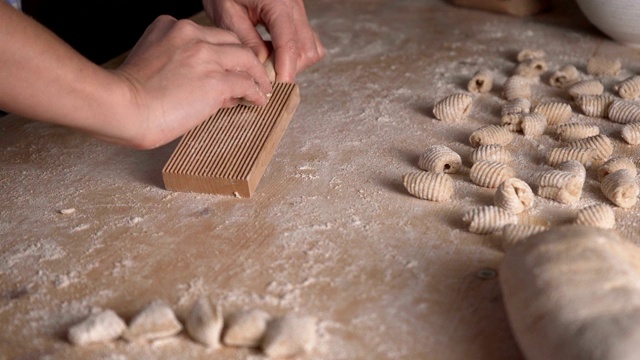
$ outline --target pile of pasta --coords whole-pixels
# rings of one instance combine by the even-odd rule
[[[215,304],[209,296],[202,296],[194,304],[183,326],[168,303],[160,299],[152,301],[146,306],[128,324],[111,309],[97,310],[82,321],[72,326],[68,331],[68,339],[73,345],[81,346],[112,341],[122,338],[129,342],[143,344],[177,335],[185,328],[191,339],[210,349],[217,349],[223,345],[232,347],[261,349],[264,355],[270,358],[288,358],[305,355],[313,350],[316,342],[316,321],[314,317],[291,313],[277,318],[260,309],[250,308],[237,311],[224,316],[220,304]]]
[[[609,229],[615,226],[614,207],[629,208],[635,206],[640,190],[636,181],[637,169],[632,159],[614,155],[614,143],[607,135],[601,134],[599,126],[575,120],[572,104],[562,101],[545,101],[533,104],[531,87],[534,82],[541,82],[541,76],[550,70],[544,50],[525,49],[518,53],[517,62],[512,74],[505,80],[502,90],[503,103],[501,111],[500,123],[481,126],[470,133],[469,142],[473,148],[469,178],[476,185],[495,190],[493,204],[472,208],[463,215],[463,221],[470,232],[481,234],[501,233],[506,245],[547,229],[549,225],[529,224],[518,224],[518,215],[533,207],[537,196],[564,204],[575,204],[581,197],[588,169],[596,169],[601,191],[610,202],[592,204],[578,209],[574,223]],[[562,66],[550,75],[548,86],[566,90],[575,107],[588,117],[602,118],[621,125],[621,137],[630,145],[640,145],[640,104],[634,100],[640,98],[640,76],[634,75],[623,80],[616,80],[622,70],[620,60],[595,56],[589,58],[584,75],[573,65]],[[437,202],[449,201],[454,193],[454,179],[450,174],[458,173],[463,166],[461,155],[444,145],[432,145],[422,153],[417,164],[420,169],[403,175],[403,184],[409,193],[419,198]],[[494,74],[488,69],[479,69],[469,81],[466,92],[458,92],[447,96],[434,103],[433,114],[439,121],[450,123],[464,121],[471,111],[475,96],[491,92],[494,84]],[[556,136],[560,144],[546,151],[545,157],[547,168],[536,173],[531,185],[524,181],[509,164],[513,158],[507,146],[519,135],[533,141],[540,136]],[[611,93],[606,93],[602,80],[605,76],[616,81]]]

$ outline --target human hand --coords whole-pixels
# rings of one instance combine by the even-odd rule
[[[196,126],[220,108],[234,106],[241,98],[257,105],[267,104],[267,94],[271,92],[271,85],[262,65],[249,48],[242,46],[237,36],[230,32],[212,27],[202,27],[189,20],[177,20],[169,16],[159,16],[147,29],[121,66],[113,71],[129,85],[133,105],[123,113],[131,115],[122,130],[131,137],[123,143],[139,148],[153,148],[169,142]],[[113,142],[123,142],[116,139],[107,139]]]
[[[265,61],[269,55],[269,48],[256,29],[256,25],[263,24],[270,33],[275,53],[275,66],[278,81],[287,82],[294,82],[296,75],[323,58],[325,54],[325,50],[316,33],[310,26],[302,0],[203,0],[203,5],[206,13],[217,26],[234,32],[243,44],[251,48],[256,55],[261,61]]]

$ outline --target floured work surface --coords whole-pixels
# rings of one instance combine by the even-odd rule
[[[298,87],[291,83],[275,83],[271,97],[267,105],[262,107],[241,105],[225,109],[221,109],[207,120],[184,135],[181,141],[162,171],[165,187],[169,190],[188,192],[231,195],[236,194],[243,197],[250,197],[257,186],[279,142],[291,119],[300,100]]]

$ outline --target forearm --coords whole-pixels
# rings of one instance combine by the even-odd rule
[[[49,30],[27,16],[22,14],[0,1],[0,70],[0,109],[15,113],[33,119],[71,127],[100,135],[107,138],[111,137],[110,129],[121,131],[126,124],[118,124],[120,117],[115,114],[125,101],[124,86],[112,73],[91,62],[78,53]]]

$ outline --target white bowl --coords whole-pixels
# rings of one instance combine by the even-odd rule
[[[625,45],[636,48],[640,48],[640,1],[636,0],[576,0],[579,7],[590,22],[601,31],[613,39]]]

